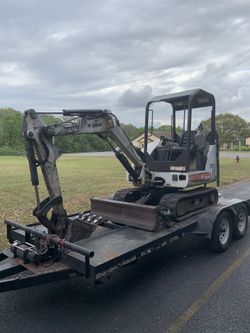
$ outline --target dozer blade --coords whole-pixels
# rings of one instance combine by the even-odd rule
[[[118,201],[107,199],[91,198],[91,211],[92,213],[102,217],[107,220],[118,223],[134,227],[150,231],[155,231],[159,225],[156,208],[155,206],[150,206],[139,204]]]

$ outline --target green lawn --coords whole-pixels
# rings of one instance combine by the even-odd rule
[[[113,157],[72,157],[65,156],[58,160],[58,167],[65,206],[69,213],[83,210],[89,208],[89,200],[91,196],[97,195],[103,197],[107,196],[119,189],[129,186],[126,180],[125,172],[117,160]],[[27,160],[23,157],[0,157],[0,204],[0,248],[4,247],[7,243],[5,233],[5,227],[2,221],[6,218],[10,218],[22,223],[28,223],[35,222],[31,212],[35,206],[35,200],[33,188],[31,186]],[[241,159],[240,163],[236,163],[233,158],[223,158],[221,161],[221,185],[225,185],[246,179],[250,179],[250,159]],[[40,176],[41,184],[41,193],[45,199],[46,193],[42,179]]]

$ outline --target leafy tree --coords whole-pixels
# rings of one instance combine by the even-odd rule
[[[137,137],[144,132],[144,128],[140,127],[141,128],[138,128],[131,124],[121,124],[122,129],[125,131],[128,136],[130,140],[132,140]]]
[[[216,116],[216,128],[218,133],[220,145],[226,144],[230,145],[233,142],[239,143],[239,141],[243,144],[245,141],[246,137],[250,136],[250,130],[248,122],[242,118],[240,116],[229,113],[223,113],[225,114],[220,114]],[[205,128],[210,128],[210,124],[211,120],[210,118],[204,122]]]
[[[62,121],[62,118],[61,117],[57,117],[52,115],[41,115],[40,118],[44,124],[45,123],[47,125],[58,123]]]
[[[0,111],[0,154],[17,154],[24,153],[24,147],[21,133],[22,123],[22,113],[10,108],[2,108]],[[221,144],[229,144],[241,141],[242,145],[246,137],[250,136],[250,131],[248,122],[236,115],[227,113],[216,116],[217,129]],[[54,139],[56,144],[64,153],[75,152],[80,152],[103,151],[110,150],[110,147],[100,138],[96,135],[92,134],[87,134],[83,135],[77,135],[59,136]],[[138,128],[131,124],[121,124],[121,126],[128,136],[130,140],[132,140],[144,132],[144,128]],[[45,124],[51,124],[61,122],[64,118],[51,115],[45,115],[40,117]],[[170,125],[163,125],[154,130],[170,132]],[[210,129],[210,118],[204,122],[205,129]],[[177,131],[181,131],[181,129],[177,127]]]
[[[0,146],[7,146],[11,148],[21,148],[22,144],[21,127],[22,129],[22,115],[21,113],[10,108],[4,108],[0,109]]]
[[[162,125],[155,129],[157,131],[158,129],[158,131],[171,132],[171,127],[173,126],[169,125]],[[182,131],[182,128],[178,126],[176,128],[176,132],[179,133],[183,132]]]

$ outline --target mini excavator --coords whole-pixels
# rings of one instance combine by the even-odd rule
[[[103,281],[115,270],[133,263],[150,254],[187,235],[194,235],[210,239],[211,248],[217,252],[223,252],[228,248],[233,238],[240,239],[246,235],[248,227],[248,217],[250,213],[250,199],[219,198],[216,188],[206,186],[216,180],[219,185],[218,141],[215,126],[215,100],[213,95],[201,89],[197,89],[174,94],[159,96],[152,99],[146,105],[143,149],[135,148],[121,127],[117,118],[111,111],[95,109],[64,110],[60,113],[65,118],[59,118],[57,123],[49,125],[43,124],[39,113],[32,109],[24,112],[23,131],[32,184],[35,190],[36,206],[33,212],[35,218],[33,223],[25,225],[9,219],[5,220],[10,248],[0,252],[0,292],[8,291],[76,277],[81,277],[91,284]],[[54,138],[60,135],[96,134],[110,146],[116,157],[128,173],[129,188],[119,190],[109,198],[91,198],[90,210],[69,215],[64,206],[56,163],[62,152],[55,145]],[[152,120],[165,119],[171,119],[171,132],[161,135],[159,142],[152,142]],[[48,191],[48,198],[40,199],[38,168],[42,170],[42,175]],[[156,111],[162,111],[165,118],[156,118]],[[205,118],[210,118],[205,122],[199,122]]]
[[[43,124],[38,113],[33,108],[24,112],[23,133],[29,165],[32,185],[34,185],[37,205],[33,213],[42,225],[46,227],[50,233],[72,242],[90,237],[97,225],[109,221],[147,230],[156,230],[160,223],[166,225],[171,221],[179,222],[201,211],[205,208],[216,203],[218,199],[218,193],[216,189],[206,187],[206,185],[219,179],[218,144],[215,125],[215,100],[213,95],[201,89],[196,89],[178,93],[158,96],[147,102],[145,114],[144,145],[143,150],[136,148],[121,127],[116,116],[110,110],[90,109],[63,110],[62,114],[65,118],[61,122],[50,125]],[[68,215],[64,207],[56,163],[62,152],[54,145],[54,137],[59,136],[81,134],[96,134],[110,146],[118,160],[127,171],[129,180],[133,183],[134,187],[117,191],[110,199],[91,198],[91,211]],[[152,149],[148,143],[150,139],[150,122],[153,117],[152,109],[156,103],[170,106],[172,110],[168,117],[171,121],[171,136],[162,136],[158,144]],[[192,111],[197,108],[201,116],[204,108],[209,108],[211,124],[207,133],[202,123],[193,130]],[[39,182],[37,168],[41,168],[49,196],[41,202],[38,188]],[[184,127],[180,133],[177,127],[177,116],[182,110]]]

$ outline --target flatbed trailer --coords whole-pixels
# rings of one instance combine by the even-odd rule
[[[170,221],[167,227],[162,225],[157,231],[149,231],[108,221],[102,224],[89,238],[78,241],[74,243],[64,242],[55,238],[49,239],[59,245],[62,251],[60,257],[55,261],[51,260],[37,265],[17,257],[13,251],[7,250],[0,253],[0,292],[9,291],[80,276],[93,284],[110,275],[114,270],[132,263],[153,252],[158,250],[172,242],[189,234],[193,234],[210,239],[215,245],[221,242],[220,247],[215,248],[218,252],[225,250],[229,244],[223,244],[227,230],[225,226],[226,218],[230,220],[228,234],[230,244],[232,236],[239,239],[246,235],[248,224],[248,217],[250,213],[250,200],[226,199],[220,198],[218,204],[210,206],[199,213],[180,222]],[[25,226],[6,219],[7,237],[11,245],[16,241],[33,245],[41,238],[46,239],[51,237],[44,226],[38,223]]]

